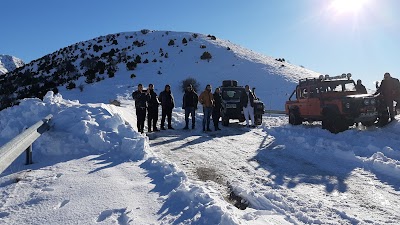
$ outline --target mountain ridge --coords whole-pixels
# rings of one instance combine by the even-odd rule
[[[0,75],[3,74],[7,73],[25,65],[25,63],[20,59],[14,56],[8,55],[0,54]]]
[[[214,36],[187,32],[153,31],[144,29],[136,32],[124,32],[102,36],[73,44],[33,61],[5,76],[0,76],[0,83],[8,88],[0,92],[2,107],[17,104],[19,100],[28,97],[37,97],[41,98],[50,90],[71,96],[80,94],[88,88],[102,87],[101,83],[112,78],[116,90],[104,90],[99,94],[104,94],[104,102],[123,94],[122,85],[126,89],[141,83],[145,84],[154,83],[159,87],[163,87],[167,83],[171,84],[175,93],[180,97],[181,93],[179,87],[182,80],[188,77],[192,77],[199,81],[201,90],[207,83],[212,83],[213,87],[219,86],[223,80],[230,79],[239,80],[239,84],[244,85],[257,86],[257,93],[261,99],[268,103],[269,107],[282,108],[282,101],[288,97],[298,79],[318,75],[314,72],[249,50],[225,40],[218,39]],[[201,56],[207,51],[212,58],[202,60]],[[267,98],[277,98],[278,100],[267,100]],[[266,79],[272,81],[266,83]]]

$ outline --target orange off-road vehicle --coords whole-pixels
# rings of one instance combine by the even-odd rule
[[[304,121],[312,122],[315,121],[322,121],[322,128],[328,130],[333,133],[343,132],[353,125],[360,122],[366,126],[371,126],[375,124],[378,114],[376,107],[377,101],[373,95],[365,94],[359,94],[356,90],[354,80],[351,79],[351,74],[343,74],[338,76],[332,77],[322,75],[318,78],[311,78],[301,79],[285,105],[285,111],[289,118],[289,123],[293,125],[300,125]]]

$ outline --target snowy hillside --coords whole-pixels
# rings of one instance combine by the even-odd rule
[[[17,68],[24,66],[25,64],[22,60],[13,56],[5,55],[1,55],[0,53],[0,75],[3,74],[7,73],[7,72],[15,70]]]
[[[222,84],[222,80],[229,79],[238,80],[241,85],[248,84],[252,87],[256,87],[256,93],[265,103],[267,108],[284,109],[284,104],[299,78],[319,75],[312,71],[284,62],[278,61],[271,57],[256,53],[225,40],[221,40],[211,35],[207,35],[179,32],[157,31],[148,31],[144,30],[140,32],[129,32],[103,36],[69,46],[32,62],[20,70],[8,75],[10,79],[0,79],[0,83],[9,88],[0,92],[3,97],[2,105],[13,105],[19,99],[30,97],[43,97],[47,91],[52,90],[56,93],[59,91],[65,96],[71,97],[85,95],[87,89],[97,90],[98,99],[105,103],[124,93],[129,88],[131,92],[138,83],[142,83],[146,86],[150,83],[154,83],[157,91],[161,91],[166,83],[170,84],[175,95],[179,100],[182,95],[180,87],[182,80],[192,77],[199,81],[201,91],[209,82],[214,88]],[[211,59],[205,60],[199,59],[205,51],[211,53]],[[83,102],[92,102],[90,96],[86,95],[88,99],[80,98]]]
[[[136,132],[136,117],[134,113],[134,103],[129,97],[121,98],[121,107],[105,104],[81,104],[77,101],[66,100],[60,95],[48,93],[43,101],[36,99],[24,99],[20,105],[0,111],[0,144],[3,144],[26,128],[50,113],[54,115],[51,128],[33,145],[35,165],[23,166],[24,156],[14,163],[0,177],[0,224],[194,224],[200,225],[269,224],[400,224],[400,196],[400,126],[396,121],[383,128],[354,127],[347,131],[336,135],[322,129],[319,123],[293,127],[287,123],[287,117],[264,116],[263,125],[254,129],[248,129],[237,123],[216,132],[202,133],[200,129],[183,131],[184,114],[181,108],[174,108],[172,125],[177,129],[143,135]],[[198,112],[197,119],[200,124],[202,114]],[[96,95],[92,93],[92,100],[97,101]]]

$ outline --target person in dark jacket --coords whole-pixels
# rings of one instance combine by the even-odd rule
[[[220,88],[216,88],[214,94],[213,93],[214,99],[214,105],[212,115],[212,117],[214,125],[215,131],[221,130],[218,125],[219,123],[219,118],[221,117],[222,99],[220,92]]]
[[[185,120],[186,124],[184,128],[185,129],[189,129],[188,124],[189,126],[189,114],[191,115],[192,123],[192,129],[195,129],[195,110],[197,110],[198,99],[198,95],[197,94],[193,89],[192,84],[188,85],[184,95],[183,96],[183,105],[182,107],[185,111]]]
[[[165,119],[167,116],[168,125],[168,129],[174,129],[171,125],[172,115],[172,111],[175,105],[174,100],[174,98],[170,89],[170,85],[166,84],[168,85],[165,85],[165,90],[160,93],[159,98],[161,105],[162,109],[161,128],[161,130],[165,130],[164,123],[165,125]]]
[[[136,114],[137,118],[137,124],[138,132],[143,133],[144,131],[144,124],[146,116],[146,111],[149,92],[149,90],[146,92],[143,91],[143,85],[141,84],[138,85],[138,90],[132,93],[132,96],[135,101]]]
[[[153,127],[153,131],[159,131],[159,130],[156,125],[158,120],[158,108],[160,104],[158,97],[154,90],[154,86],[153,84],[149,84],[148,88],[149,92],[148,99],[148,109],[147,107],[148,115],[148,132],[150,132],[152,131],[151,127]]]
[[[249,122],[249,116],[252,122],[252,127],[255,127],[254,112],[254,101],[255,97],[252,91],[250,90],[249,85],[245,85],[245,90],[242,94],[240,100],[241,104],[243,108],[243,112],[246,120],[246,126],[249,127],[250,127]]]
[[[367,91],[365,86],[363,85],[361,80],[359,79],[358,79],[355,88],[356,86],[356,91],[360,94],[367,94]]]
[[[384,79],[382,80],[380,85],[375,93],[376,94],[381,94],[383,97],[386,105],[387,105],[391,121],[394,121],[395,112],[394,111],[393,102],[396,95],[397,88],[395,87],[399,86],[399,80],[395,78],[392,78],[390,74],[389,73],[385,73],[384,75]]]

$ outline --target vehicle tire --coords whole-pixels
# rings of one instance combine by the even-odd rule
[[[229,126],[229,118],[227,116],[223,116],[222,119],[222,125],[225,126]]]
[[[290,110],[289,117],[289,123],[292,125],[298,125],[302,124],[302,118],[300,116],[298,111],[296,110]]]
[[[326,129],[332,133],[336,134],[340,132],[342,132],[348,129],[348,125],[340,116],[335,113],[326,113],[322,121],[322,128],[325,129]]]
[[[256,114],[255,117],[255,124],[258,126],[262,124],[262,115],[260,114]]]

